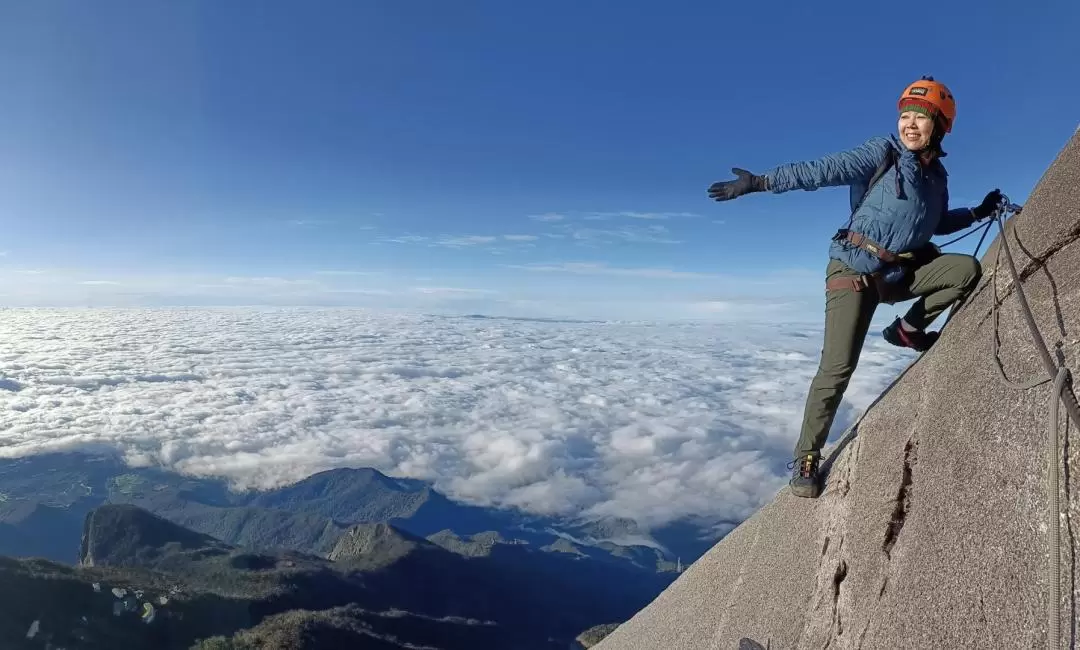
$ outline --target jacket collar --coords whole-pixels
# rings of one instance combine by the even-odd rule
[[[917,165],[921,164],[918,157],[918,153],[910,150],[902,143],[897,135],[894,132],[887,137],[898,155],[898,160],[907,160],[912,162]],[[946,173],[941,160],[947,154],[943,152],[931,166],[931,168],[939,171],[942,173]]]

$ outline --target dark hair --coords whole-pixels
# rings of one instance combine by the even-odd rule
[[[924,166],[928,166],[932,164],[937,160],[947,155],[941,147],[941,143],[945,135],[945,123],[940,117],[934,118],[934,127],[931,135],[929,144],[919,152],[918,156],[920,161]]]
[[[940,146],[940,143],[932,143],[918,153],[919,159],[923,166],[930,166],[937,160],[947,155]]]

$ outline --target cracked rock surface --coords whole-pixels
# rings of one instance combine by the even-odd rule
[[[1005,258],[995,270],[1000,235],[995,224],[993,243],[981,258],[985,276],[967,304],[954,315],[934,348],[914,363],[830,452],[825,490],[818,500],[795,498],[786,489],[703,556],[653,602],[595,646],[599,650],[647,650],[736,649],[754,642],[770,649],[1046,648],[1049,605],[1048,414],[1054,400],[1049,382],[1023,391],[1001,384],[993,362],[991,306],[995,293],[1000,304],[999,357],[1008,378],[1017,382],[1047,376],[1018,304]],[[1024,211],[1006,224],[1007,237],[1041,334],[1052,352],[1058,345],[1076,384],[1080,384],[1080,134],[1075,133],[1028,197]],[[1063,412],[1060,425],[1061,649],[1078,633],[1076,534],[1080,512],[1077,432]]]

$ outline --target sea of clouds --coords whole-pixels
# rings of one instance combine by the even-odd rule
[[[333,309],[17,309],[0,311],[0,456],[10,457],[50,451],[120,449],[134,465],[159,464],[188,474],[226,476],[239,487],[271,487],[334,467],[373,467],[392,475],[427,479],[452,498],[481,505],[514,506],[539,514],[631,517],[648,528],[691,515],[713,521],[741,521],[774,496],[785,484],[806,394],[820,355],[821,330],[805,325],[755,324],[552,322],[416,315]],[[834,426],[834,439],[915,356],[889,346],[872,331]]]

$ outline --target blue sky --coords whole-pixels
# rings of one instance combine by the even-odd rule
[[[706,187],[738,166],[761,172],[781,162],[813,158],[895,130],[895,98],[908,82],[928,73],[949,85],[958,99],[958,119],[945,144],[954,204],[976,203],[995,185],[1022,201],[1078,124],[1080,46],[1074,36],[1080,9],[1075,2],[894,5],[847,1],[807,4],[683,2],[321,2],[316,6],[282,2],[1,2],[0,22],[0,305],[337,304],[522,315],[616,318],[821,318],[821,284],[829,237],[847,217],[846,189],[750,196],[721,205],[707,200]]]

